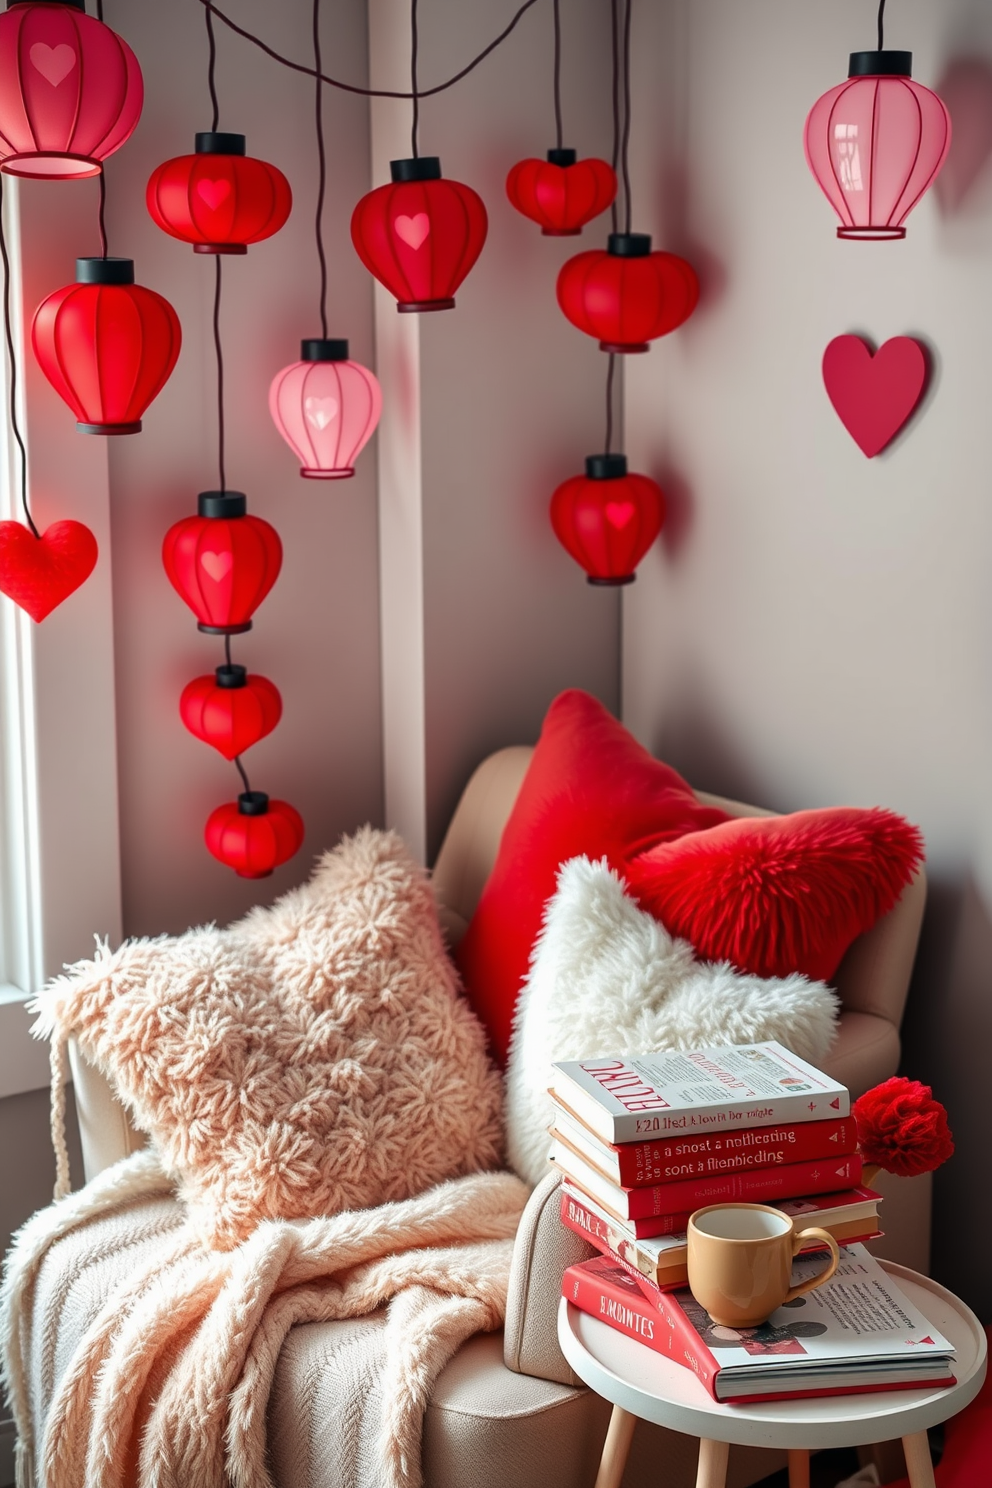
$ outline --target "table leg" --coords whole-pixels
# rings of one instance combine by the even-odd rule
[[[789,1488],[810,1488],[810,1465],[809,1452],[804,1449],[789,1449],[788,1457]]]
[[[594,1488],[619,1488],[626,1463],[637,1417],[614,1405],[607,1435]]]
[[[702,1438],[700,1442],[696,1484],[696,1488],[726,1488],[726,1477],[729,1453],[729,1443]]]
[[[902,1437],[902,1444],[906,1460],[909,1482],[912,1488],[935,1488],[935,1480],[926,1431]]]

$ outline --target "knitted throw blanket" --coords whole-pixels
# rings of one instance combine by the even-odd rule
[[[363,1371],[327,1429],[355,1436],[343,1444],[344,1480],[358,1488],[420,1488],[422,1420],[436,1377],[461,1344],[475,1332],[497,1329],[503,1322],[513,1239],[528,1190],[507,1173],[478,1174],[446,1182],[417,1197],[324,1219],[263,1221],[238,1247],[224,1252],[205,1250],[179,1206],[163,1224],[154,1262],[120,1277],[59,1374],[54,1357],[57,1317],[33,1318],[41,1264],[58,1239],[76,1232],[67,1267],[58,1273],[61,1296],[67,1299],[89,1258],[85,1228],[100,1216],[101,1245],[107,1246],[107,1220],[119,1229],[119,1244],[133,1231],[135,1201],[170,1196],[173,1188],[154,1153],[142,1151],[106,1170],[87,1186],[36,1215],[22,1230],[8,1258],[0,1302],[4,1383],[17,1420],[17,1488],[265,1488],[273,1488],[266,1461],[266,1406],[280,1347],[293,1324],[354,1317],[387,1305],[385,1326],[378,1330],[373,1374]],[[359,1424],[374,1398],[380,1404],[374,1454],[359,1450]],[[28,1377],[54,1382],[51,1401],[30,1400]]]

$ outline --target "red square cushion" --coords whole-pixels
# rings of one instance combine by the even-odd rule
[[[540,930],[545,903],[555,892],[557,871],[562,863],[578,855],[603,858],[622,872],[629,858],[655,845],[727,820],[725,812],[701,804],[678,772],[654,759],[594,697],[573,689],[560,695],[551,705],[531,761],[503,833],[494,866],[456,956],[472,1006],[488,1030],[495,1055],[505,1063],[516,1001],[528,968],[531,949]]]
[[[702,959],[731,962],[738,970],[766,977],[803,973],[810,978],[831,981],[848,946],[892,908],[924,858],[920,831],[898,815],[879,809],[830,808],[772,817],[731,819],[707,831],[691,833],[639,855],[625,870],[631,894],[674,935],[687,939]]]

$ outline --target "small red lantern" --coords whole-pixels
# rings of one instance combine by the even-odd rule
[[[646,352],[650,341],[676,329],[688,319],[698,302],[699,286],[695,272],[685,260],[673,254],[651,250],[651,237],[644,234],[614,233],[609,236],[607,250],[592,250],[573,257],[562,266],[557,281],[557,299],[566,318],[582,332],[599,339],[603,351],[623,353]]]
[[[207,131],[195,135],[195,153],[166,161],[153,172],[146,189],[146,206],[155,223],[165,232],[192,245],[195,252],[210,254],[246,254],[248,245],[273,236],[285,223],[292,208],[292,193],[286,177],[275,166],[246,155],[245,135]]]
[[[55,180],[99,175],[102,161],[124,144],[138,123],[143,101],[143,81],[137,59],[126,43],[102,22],[85,14],[84,0],[62,0],[62,4],[14,0],[0,17],[0,168],[11,174]]]
[[[261,518],[247,515],[245,494],[237,492],[203,492],[198,497],[198,515],[180,520],[169,529],[163,542],[162,559],[170,582],[197,617],[199,629],[204,633],[228,635],[250,630],[254,613],[275,583],[282,564],[282,545],[275,529]]]
[[[269,408],[276,427],[301,463],[300,476],[315,479],[343,479],[354,475],[354,462],[374,432],[381,414],[381,391],[376,377],[362,365],[348,359],[348,340],[312,338],[301,342],[301,360],[282,369],[270,385]]]
[[[240,794],[236,802],[226,803],[212,811],[205,828],[206,845],[213,856],[245,878],[263,878],[296,854],[304,839],[304,825],[299,813],[289,804],[280,800],[271,800],[265,792],[247,791]]]
[[[282,715],[282,699],[276,687],[265,677],[248,674],[245,667],[234,664],[217,666],[214,676],[208,674],[194,679],[184,689],[180,699],[180,715],[185,726],[194,736],[218,750],[228,760],[233,760],[271,732],[277,725]]]
[[[78,258],[75,284],[62,288],[46,298],[36,310],[32,328],[32,342],[37,359],[47,379],[75,414],[80,431],[97,434],[128,434],[140,431],[142,414],[164,386],[176,364],[181,345],[181,326],[175,310],[163,296],[134,283],[134,260],[119,258]]]
[[[438,156],[391,161],[391,184],[377,188],[360,199],[352,216],[351,231],[354,246],[363,263],[396,299],[399,312],[439,311],[455,307],[454,294],[476,261],[487,237],[488,223],[486,209],[478,193],[460,182],[442,179]]]
[[[851,54],[848,80],[826,93],[815,103],[805,122],[804,145],[808,165],[841,221],[836,235],[847,239],[890,240],[905,237],[904,220],[935,179],[950,148],[951,124],[947,108],[935,93],[911,79],[911,52],[879,50]]]
[[[547,150],[547,162],[533,157],[520,161],[510,169],[506,182],[506,192],[511,203],[521,214],[540,225],[545,236],[578,235],[584,225],[609,207],[616,195],[617,179],[614,170],[606,161],[593,157],[578,161],[574,149],[559,148]]]
[[[575,561],[586,570],[588,582],[595,585],[622,585],[634,582],[636,566],[656,539],[664,522],[665,504],[661,488],[646,475],[628,474],[626,456],[612,454],[587,457],[585,476],[572,477],[557,488],[551,500],[551,520],[556,536]]]

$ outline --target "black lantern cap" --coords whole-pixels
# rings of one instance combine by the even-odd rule
[[[576,163],[576,153],[575,149],[558,147],[547,150],[547,159],[550,164],[565,167],[571,166]]]
[[[349,359],[349,343],[347,339],[310,338],[301,340],[301,360],[309,363],[345,361]]]
[[[875,50],[851,53],[849,61],[849,78],[870,76],[892,76],[911,77],[912,53],[907,51],[889,50]]]
[[[197,512],[201,518],[236,518],[245,516],[247,509],[247,499],[244,493],[232,491],[208,491],[197,494]]]
[[[622,257],[641,257],[648,256],[651,251],[651,236],[647,234],[633,233],[611,233],[608,238],[608,245],[607,250],[610,255]]]
[[[219,154],[244,156],[246,152],[246,136],[242,134],[211,131],[202,131],[195,134],[195,154]]]
[[[129,285],[134,283],[134,260],[126,258],[82,257],[76,259],[76,282],[82,284]]]
[[[238,795],[238,809],[240,814],[248,816],[260,816],[268,813],[269,797],[264,791],[245,791]]]
[[[396,183],[441,179],[440,157],[432,156],[421,156],[423,157],[394,160],[390,162],[391,180]]]
[[[585,463],[587,478],[598,480],[614,479],[626,476],[627,472],[627,460],[625,455],[619,454],[598,454],[587,457]]]
[[[247,670],[243,665],[230,663],[219,665],[215,670],[215,679],[218,687],[224,689],[238,689],[246,686]]]

